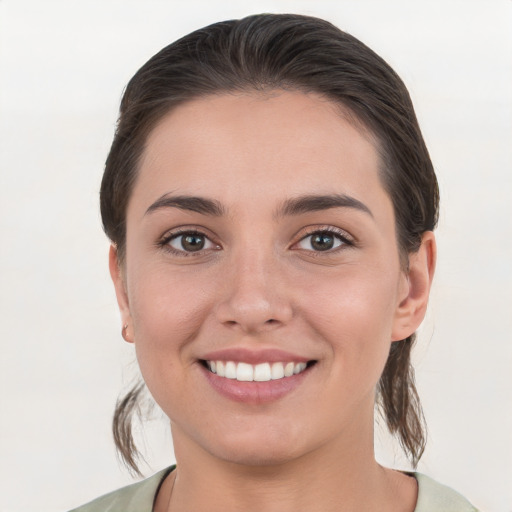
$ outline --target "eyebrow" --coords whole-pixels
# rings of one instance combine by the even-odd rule
[[[220,202],[215,200],[201,197],[181,195],[179,196],[173,196],[169,194],[165,194],[156,201],[146,210],[145,215],[159,209],[166,208],[178,208],[178,209],[191,211],[205,215],[216,216],[221,216],[225,214],[226,210]]]
[[[325,210],[335,208],[352,208],[368,214],[373,218],[372,212],[364,203],[353,197],[343,194],[330,194],[326,195],[305,195],[286,200],[280,208],[275,212],[275,217],[289,216],[298,215],[310,212]]]
[[[285,216],[294,216],[312,212],[325,210],[335,208],[352,208],[368,214],[373,218],[372,212],[365,204],[353,197],[343,194],[330,194],[326,195],[305,195],[286,200],[274,213],[274,218],[279,218]],[[170,194],[165,194],[158,199],[146,210],[145,215],[157,210],[165,208],[176,208],[191,211],[205,215],[219,217],[225,215],[227,212],[226,208],[217,200],[196,196],[192,196],[184,195],[174,196]]]

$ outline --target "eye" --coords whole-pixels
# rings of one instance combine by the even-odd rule
[[[329,230],[318,230],[304,237],[298,242],[297,247],[304,250],[319,252],[329,251],[345,245],[352,245],[350,241],[342,234]]]
[[[183,232],[171,235],[164,243],[171,248],[172,248],[173,252],[186,253],[192,253],[210,249],[218,249],[218,246],[211,241],[205,234],[198,232],[191,231],[189,232]]]

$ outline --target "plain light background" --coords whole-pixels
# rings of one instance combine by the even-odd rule
[[[132,480],[117,462],[110,433],[110,418],[118,392],[137,374],[132,347],[121,342],[120,321],[107,269],[108,243],[101,230],[98,209],[98,192],[104,161],[111,142],[121,93],[128,79],[154,53],[178,37],[212,22],[259,12],[294,12],[322,16],[364,41],[392,65],[408,85],[439,178],[443,208],[438,232],[439,262],[429,313],[421,332],[415,356],[418,384],[429,426],[429,444],[418,469],[459,490],[484,511],[512,511],[512,143],[512,0],[349,1],[107,0],[74,1],[0,0],[0,343],[0,512],[67,510]],[[174,461],[165,420],[157,413],[142,439],[147,446],[148,474]],[[408,467],[383,432],[377,431],[379,461],[402,468]]]

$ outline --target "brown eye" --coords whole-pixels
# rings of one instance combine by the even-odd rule
[[[298,248],[318,252],[335,249],[347,243],[347,242],[341,235],[328,231],[319,231],[304,237],[298,244]]]
[[[181,237],[181,244],[183,249],[187,251],[197,251],[203,249],[205,244],[205,237],[198,235],[192,234],[190,235],[185,235]]]
[[[331,234],[322,233],[316,234],[311,236],[311,245],[315,250],[322,251],[331,249],[334,247],[335,239]]]
[[[200,251],[204,249],[211,249],[217,247],[204,234],[196,232],[192,232],[188,233],[181,233],[172,237],[168,243],[175,251],[191,253]]]

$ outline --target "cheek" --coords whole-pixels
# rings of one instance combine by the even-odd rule
[[[344,325],[347,332],[354,328],[353,335],[362,334],[372,329],[385,335],[391,333],[384,328],[391,327],[398,299],[398,291],[399,276],[396,270],[389,268],[364,267],[354,265],[341,271],[317,275],[312,278],[306,275],[297,275],[296,279],[302,289],[299,294],[303,299],[303,310],[314,312],[312,316],[322,320],[322,325],[334,327]]]
[[[388,355],[397,299],[397,288],[398,272],[391,269],[374,269],[359,267],[357,272],[352,268],[338,275],[315,280],[315,286],[309,287],[309,293],[302,293],[301,309],[309,324],[318,333],[319,337],[327,342],[335,360],[340,360],[339,371],[352,374],[357,378],[363,368],[378,380]]]
[[[203,324],[205,313],[212,298],[211,290],[204,285],[209,282],[198,277],[191,279],[190,274],[176,272],[172,273],[164,266],[155,265],[150,268],[139,267],[132,275],[129,291],[130,308],[134,326],[134,334],[137,357],[145,379],[150,372],[157,372],[165,365],[165,372],[172,375],[172,369],[177,369],[187,362],[187,347],[196,338]]]

